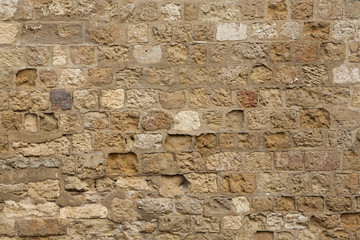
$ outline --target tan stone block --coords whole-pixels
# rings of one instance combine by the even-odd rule
[[[20,220],[17,222],[18,226],[18,230],[19,236],[23,236],[33,237],[38,236],[65,235],[67,232],[67,226],[68,222],[67,219],[63,218],[48,218],[44,219],[24,219]]]
[[[286,0],[273,0],[268,3],[268,8],[267,12],[268,18],[275,20],[285,20],[287,17],[287,5],[285,1]]]
[[[30,199],[28,198],[26,199],[22,199],[22,200],[18,202],[10,201],[5,201],[5,205],[3,209],[4,214],[8,218],[26,218],[47,217],[52,217],[58,215],[59,211],[59,207],[54,203],[49,202],[36,204],[32,203]]]
[[[293,44],[293,60],[297,61],[298,62],[312,62],[317,60],[318,51],[318,47],[316,43],[308,42],[298,42]]]
[[[184,108],[186,100],[184,91],[180,90],[180,91],[171,92],[167,92],[163,91],[159,92],[159,101],[163,108],[168,109],[177,109]]]
[[[192,131],[197,130],[200,128],[201,124],[200,120],[199,115],[197,112],[193,111],[182,111],[178,113],[177,113],[174,118],[174,129],[180,131]]]
[[[113,89],[108,90],[101,90],[100,101],[100,103],[101,107],[107,110],[119,109],[123,108],[124,104],[124,98],[125,93],[123,89]]]
[[[78,177],[81,179],[86,179],[88,178],[93,179],[97,179],[103,177],[104,177],[105,173],[105,162],[104,164],[105,159],[102,152],[96,152],[92,153],[85,153],[80,155],[77,159],[77,169]]]
[[[247,35],[248,27],[246,24],[239,23],[218,23],[217,27],[216,40],[221,41],[234,41],[243,40],[247,39]]]
[[[265,39],[269,40],[273,40],[278,38],[279,36],[277,29],[277,23],[271,22],[273,23],[267,22],[263,23],[254,23],[251,25],[252,29],[252,37],[258,40],[265,40]]]
[[[270,132],[266,132],[264,138],[265,136],[264,144],[267,149],[276,149],[287,148],[291,147],[291,141],[290,136],[288,132],[274,132],[276,133]]]
[[[173,155],[170,153],[151,153],[149,154],[143,154],[141,159],[140,161],[142,169],[141,170],[142,173],[147,173],[147,174],[151,173],[166,174],[172,174],[175,172],[175,168],[173,160]]]
[[[173,32],[172,33],[172,28],[170,25],[162,24],[156,24],[156,25],[152,27],[152,33],[154,38],[159,42],[169,42],[172,40],[172,36]]]
[[[119,151],[123,151],[129,148],[128,145],[129,144],[126,140],[125,137],[120,134],[121,133],[103,132],[105,133],[97,133],[95,134],[94,145],[94,150],[98,150]]]
[[[209,156],[206,160],[206,166],[207,170],[212,171],[238,171],[242,169],[242,161],[243,157],[239,154],[235,152],[222,152],[220,153],[216,153]]]
[[[263,231],[265,232],[256,232],[254,235],[254,240],[273,240],[274,238],[274,233],[272,232],[267,232]]]
[[[104,44],[111,44],[115,42],[120,37],[122,33],[120,29],[117,25],[113,24],[106,24],[95,22],[97,23],[92,23],[88,26],[87,31],[89,34],[90,39],[97,43]]]
[[[49,102],[50,97],[49,93],[46,91],[31,91],[30,94],[31,110],[34,111],[45,111],[49,109],[50,105],[50,100]]]
[[[31,198],[38,199],[45,199],[49,201],[53,201],[60,196],[60,190],[59,181],[57,180],[50,180],[50,179],[43,182],[29,183],[28,186],[28,194]]]
[[[87,133],[82,133],[84,134],[74,134],[72,140],[72,142],[73,152],[80,153],[86,153],[91,151],[92,149],[92,138],[91,134]]]
[[[86,66],[94,64],[95,60],[94,56],[95,52],[95,48],[93,46],[89,46],[85,45],[83,46],[75,46],[70,49],[70,58],[72,63],[76,65],[82,65]]]
[[[0,236],[4,236],[13,237],[15,234],[15,221],[13,220],[1,220],[0,223]]]
[[[216,21],[223,20],[237,20],[241,18],[241,8],[240,4],[228,2],[230,3],[218,3],[214,2],[216,3],[207,3],[200,6],[200,19]]]
[[[295,20],[304,20],[311,19],[313,16],[313,2],[308,0],[292,0],[291,3],[291,18]]]
[[[108,116],[106,113],[98,112],[89,112],[84,115],[84,127],[85,129],[94,130],[106,129],[108,127],[109,123]]]
[[[345,2],[343,0],[337,1],[339,0],[320,0],[319,4],[318,5],[318,12],[320,16],[324,19],[331,20],[339,19],[343,17],[344,13]]]
[[[85,82],[85,73],[80,69],[63,69],[61,72],[61,73],[59,81],[59,86],[64,87],[77,87],[82,86]]]
[[[112,177],[119,176],[132,176],[137,175],[138,169],[138,162],[136,154],[132,153],[112,153],[108,155],[107,174]]]
[[[237,66],[239,67],[221,67],[218,72],[218,78],[220,82],[224,85],[243,86],[247,85],[247,81],[248,75],[247,70],[246,68],[242,66]]]
[[[266,171],[271,169],[272,163],[272,159],[270,154],[269,153],[261,152],[253,152],[253,153],[246,155],[244,163],[245,169],[245,170],[250,172],[259,171]]]
[[[147,42],[148,40],[148,36],[147,38],[148,32],[147,34],[148,28],[146,23],[140,23],[138,24],[132,24],[128,26],[127,31],[127,41],[130,43],[143,42]]]
[[[142,117],[141,121],[141,125],[145,131],[150,131],[167,130],[171,128],[171,118],[167,113],[160,111],[151,111],[144,114],[146,115]]]
[[[295,199],[291,197],[280,197],[276,199],[276,207],[277,211],[285,212],[294,211],[295,211]]]
[[[106,67],[116,65],[123,64],[128,62],[130,58],[129,50],[127,47],[123,46],[100,46],[98,47],[99,61],[99,66],[104,66]]]
[[[262,197],[258,196],[260,197],[254,197],[252,200],[251,208],[255,210],[256,211],[264,212],[265,211],[273,211],[275,205],[275,201],[273,197]]]
[[[201,152],[213,151],[216,150],[217,144],[217,136],[214,134],[210,134],[202,134],[198,136],[195,137],[195,143],[194,145],[195,149]]]
[[[336,43],[331,42],[327,43],[322,43],[320,46],[319,59],[322,61],[336,61],[343,60],[345,59],[346,51],[346,47],[344,43]],[[355,55],[352,55],[348,58],[350,58],[350,62],[353,62],[354,58],[351,58]],[[350,46],[350,50],[352,53],[352,48],[350,43],[349,45]]]
[[[37,132],[38,130],[38,116],[34,114],[26,114],[24,117],[24,130],[27,132]]]
[[[252,0],[244,2],[243,7],[243,18],[246,19],[259,19],[264,18],[265,14],[265,9],[266,5],[260,0]]]
[[[332,151],[328,152],[321,151],[319,152],[306,152],[305,155],[305,168],[310,171],[326,171],[335,170],[339,168],[340,166],[340,160],[337,152]]]
[[[325,200],[326,208],[331,211],[336,212],[340,212],[351,211],[352,207],[352,203],[351,198],[347,197],[337,196],[327,196]]]
[[[286,95],[287,106],[290,107],[290,106],[311,107],[316,106],[319,102],[319,88],[313,87],[311,88],[300,88],[286,89],[285,93]]]
[[[75,108],[81,111],[85,111],[96,110],[98,109],[98,100],[99,102],[98,95],[98,91],[94,89],[90,89],[86,90],[77,90],[73,91],[73,104]]]
[[[29,93],[28,91],[24,91],[21,90],[17,91],[10,91],[9,94],[9,109],[16,111],[22,111],[27,110],[30,106],[30,98]]]
[[[72,113],[68,113],[60,114],[59,121],[59,128],[65,132],[69,133],[80,132],[82,129],[82,125],[80,117],[80,115],[74,112],[70,112]]]
[[[108,216],[108,212],[107,208],[100,204],[85,204],[85,205],[77,207],[65,207],[60,209],[60,217],[66,218],[70,218],[79,219],[79,218],[83,219],[83,218],[87,219],[96,218],[105,218]]]
[[[82,39],[83,35],[82,25],[76,24],[54,24],[48,23],[44,24],[34,23],[28,23],[23,26],[22,37],[22,43],[43,44],[77,44],[82,43]]]
[[[311,213],[324,210],[323,209],[324,201],[322,197],[300,197],[302,198],[298,198],[297,201],[299,211],[304,212],[311,212]]]
[[[127,90],[127,101],[126,103],[127,107],[132,108],[141,108],[145,109],[153,107],[157,102],[157,91],[155,90],[150,89],[146,90],[140,89],[135,89],[131,90]]]
[[[176,153],[175,156],[175,162],[178,170],[182,173],[187,173],[191,172],[204,170],[205,164],[205,162],[201,154],[197,152],[192,152],[190,153]]]
[[[14,23],[8,23],[2,22],[0,25],[0,45],[14,44],[17,42],[16,38],[19,30],[18,27],[18,25]]]
[[[221,178],[220,187],[221,191],[231,193],[251,193],[255,191],[256,190],[255,175],[252,173],[242,173],[244,174],[236,173],[232,173],[234,174],[229,174],[229,176],[225,176],[222,180]]]
[[[185,64],[188,58],[189,51],[188,47],[183,44],[177,44],[175,45],[171,45],[167,47],[167,59],[169,63],[178,64]]]
[[[141,64],[152,64],[159,63],[162,59],[162,51],[161,46],[155,46],[139,45],[135,45],[134,47],[133,54],[136,61]]]
[[[167,135],[164,146],[165,147],[167,151],[177,152],[188,151],[192,149],[192,137],[187,135]]]
[[[257,84],[262,84],[266,83],[271,80],[273,76],[273,72],[271,69],[264,65],[257,65],[255,66],[254,66],[250,74],[250,77],[253,82]]]
[[[190,24],[183,24],[176,26],[174,29],[174,38],[175,38],[177,42],[183,43],[187,43],[192,41],[193,37],[192,30],[192,25]],[[177,45],[180,46],[182,45]]]
[[[283,192],[286,190],[288,183],[289,179],[289,175],[285,173],[260,173],[257,179],[257,187],[259,191],[267,193],[272,192]]]
[[[301,111],[301,127],[306,128],[314,129],[323,128],[329,128],[330,126],[330,114],[327,110],[322,108],[318,109],[308,108],[310,109],[305,109]]]
[[[54,131],[58,129],[58,118],[56,118],[54,114],[50,113],[48,114],[44,114],[39,116],[39,126],[40,130],[46,131],[51,132],[49,131]]]
[[[274,165],[276,169],[283,170],[302,170],[303,168],[303,154],[300,152],[277,152],[273,154],[274,160]]]
[[[130,131],[134,131],[138,130],[139,121],[140,115],[138,112],[132,111],[125,111],[123,112],[111,112],[110,115],[110,125],[111,129],[115,130]]]
[[[88,70],[88,80],[91,85],[100,86],[112,83],[113,79],[112,69],[110,68],[92,68]]]
[[[188,191],[192,193],[215,193],[218,191],[217,182],[217,175],[215,174],[211,174],[191,173],[184,176],[186,177],[186,178],[189,182],[189,186]]]
[[[207,84],[211,84],[215,82],[214,76],[215,72],[213,67],[203,67],[201,68],[180,68],[179,73],[179,81],[182,85]]]
[[[9,131],[13,130],[17,131],[21,129],[22,125],[22,116],[20,113],[12,112],[3,112],[1,115],[1,124],[4,130]]]
[[[343,227],[345,229],[359,229],[360,225],[360,214],[356,213],[346,213],[341,215],[341,227]]]
[[[139,134],[135,135],[134,143],[134,147],[140,149],[151,149],[155,148],[157,149],[161,147],[162,143],[162,135],[160,134]]]

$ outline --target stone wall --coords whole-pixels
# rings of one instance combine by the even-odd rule
[[[0,240],[34,239],[51,240],[125,239],[130,240],[261,240],[360,239],[360,200],[359,183],[360,161],[360,0],[192,0],[0,0]]]

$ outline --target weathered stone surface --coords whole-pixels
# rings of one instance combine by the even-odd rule
[[[38,199],[43,199],[43,198],[49,201],[50,201],[54,200],[60,196],[60,192],[59,191],[60,189],[58,180],[48,180],[43,182],[29,183],[28,186],[28,194],[31,198]]]
[[[1,220],[0,223],[0,236],[4,236],[13,237],[15,234],[15,221],[13,220]]]
[[[151,64],[158,63],[161,61],[162,57],[162,51],[160,46],[149,46],[137,45],[135,46],[134,47],[134,57],[136,60],[138,62],[142,64]]]
[[[251,173],[237,174],[239,173],[233,173],[223,179],[222,180],[220,184],[221,191],[232,193],[251,193],[255,191],[256,190],[255,175]]]
[[[3,210],[6,217],[9,218],[19,218],[40,217],[49,217],[58,215],[59,211],[59,207],[54,203],[46,202],[48,203],[38,204],[33,204],[29,198],[21,201],[17,203],[13,201],[5,201],[5,205]]]
[[[16,42],[16,37],[18,33],[18,26],[17,24],[7,23],[1,23],[0,26],[0,45],[9,44],[15,44]]]
[[[27,237],[42,236],[61,235],[65,235],[67,232],[67,227],[68,221],[64,218],[47,218],[45,219],[27,219],[19,220],[17,224],[18,224],[18,232],[19,236]]]
[[[89,83],[96,86],[100,86],[111,83],[113,79],[112,73],[112,69],[110,68],[92,68],[88,70],[88,79]]]
[[[358,239],[360,235],[360,199],[359,195],[360,147],[360,70],[360,0],[241,0],[209,1],[31,0],[0,0],[0,239],[9,240],[19,239],[78,240],[96,239],[213,240],[261,240]]]
[[[96,110],[98,107],[98,94],[97,90],[76,90],[74,91],[73,92],[73,104],[75,108],[81,110],[79,111],[83,111]],[[105,102],[104,98],[101,99]]]
[[[201,125],[198,112],[193,111],[182,111],[178,113],[177,114],[173,119],[174,121],[174,128],[175,130],[184,131],[190,131],[199,129]]]
[[[127,107],[134,108],[150,108],[156,104],[157,102],[157,92],[154,90],[147,90],[133,89],[135,90],[131,90],[127,91],[127,104],[126,102]]]
[[[217,153],[212,155],[207,158],[206,162],[206,166],[209,171],[236,171],[241,170],[241,162],[242,158],[239,153],[231,152],[223,152],[221,153]]]
[[[245,40],[247,37],[247,25],[243,24],[229,23],[222,23],[217,25],[217,32],[216,39],[219,41],[228,41],[241,40]]]
[[[213,193],[217,192],[217,178],[216,174],[201,174],[191,173],[185,176],[186,178],[189,182],[189,192],[196,193]]]
[[[107,208],[102,205],[98,204],[85,204],[85,205],[77,207],[65,207],[60,209],[60,217],[67,218],[76,218],[74,219],[83,218],[106,218],[108,214],[108,212]]]
[[[170,129],[171,125],[171,119],[169,115],[167,113],[159,111],[153,111],[146,113],[146,115],[142,118],[141,123],[142,126],[145,131],[153,131]]]
[[[113,90],[103,90],[101,91],[100,102],[101,107],[108,110],[115,109],[119,109],[123,107],[124,105],[124,94],[125,94],[123,89],[115,89]]]
[[[161,146],[162,140],[162,135],[160,134],[139,134],[135,136],[134,143],[134,147],[136,148],[143,149],[147,149],[158,148]]]
[[[117,153],[111,153],[113,154],[109,154],[108,159],[107,171],[108,175],[113,177],[116,176],[132,176],[137,174],[138,164],[137,158],[136,154],[132,153],[123,153],[125,154]]]
[[[170,153],[153,153],[149,154],[144,154],[142,157],[142,162],[141,164],[143,173],[154,173],[169,174],[173,174],[174,172],[173,155]]]

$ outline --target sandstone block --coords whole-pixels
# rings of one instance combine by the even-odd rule
[[[135,60],[140,63],[143,64],[151,64],[158,63],[161,61],[162,57],[162,51],[161,46],[149,46],[141,45],[137,45],[135,46],[134,47],[134,52],[133,52]]]
[[[117,176],[132,176],[137,174],[138,164],[138,162],[136,154],[132,153],[123,153],[125,154],[119,153],[110,153],[108,157],[107,174],[112,177]]]
[[[101,90],[100,103],[101,107],[107,110],[118,109],[122,108],[124,105],[124,96],[125,94],[123,89],[115,89],[113,90]]]
[[[228,23],[219,23],[217,26],[216,40],[221,41],[226,41],[245,40],[247,37],[247,28],[248,28],[246,24]]]
[[[62,218],[47,218],[43,219],[24,219],[20,220],[17,222],[18,226],[18,232],[19,236],[27,237],[44,236],[61,235],[65,235],[67,232],[67,225],[68,223],[66,219]]]
[[[94,218],[106,218],[108,214],[108,212],[107,208],[100,204],[85,204],[85,205],[77,207],[65,207],[60,209],[60,217],[65,218],[72,218],[76,219],[81,218],[89,219]]]
[[[215,193],[218,191],[217,186],[217,175],[215,174],[205,174],[191,173],[185,176],[186,178],[189,182],[189,192],[196,193]]]
[[[174,129],[180,131],[188,131],[197,130],[199,129],[201,125],[198,112],[193,111],[182,111],[178,113],[177,114],[174,118]]]
[[[16,42],[16,37],[18,33],[18,25],[13,23],[6,23],[2,22],[0,25],[0,45],[11,44],[15,44]]]

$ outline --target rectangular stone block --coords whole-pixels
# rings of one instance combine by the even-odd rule
[[[59,235],[63,235],[67,233],[67,219],[63,218],[46,218],[44,219],[25,219],[19,220],[17,221],[18,231],[19,236],[25,237],[46,236]]]
[[[22,31],[22,42],[26,44],[31,44],[29,43],[38,44],[77,44],[82,43],[83,32],[82,25],[74,24],[59,24],[37,23],[30,23],[24,25]]]

